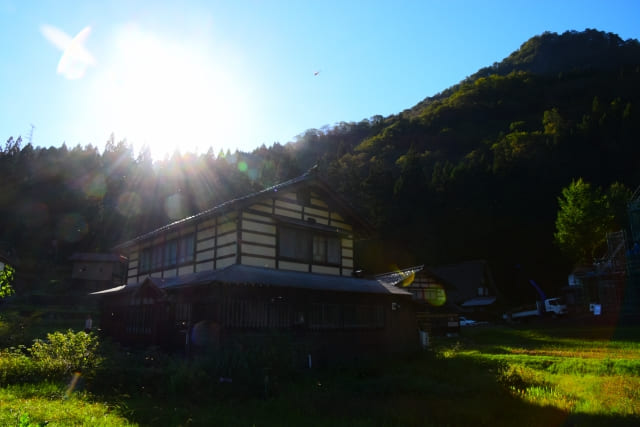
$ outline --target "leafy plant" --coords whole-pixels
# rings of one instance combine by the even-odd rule
[[[33,345],[28,350],[34,361],[47,367],[49,372],[65,375],[75,372],[82,372],[85,376],[95,374],[95,370],[100,364],[102,359],[98,352],[99,346],[99,342],[98,337],[91,333],[79,332],[74,332],[69,329],[66,333],[56,332],[47,334],[47,340],[35,340]]]
[[[8,264],[4,264],[0,263],[4,268],[0,272],[0,298],[3,298],[12,295],[14,292],[12,285],[14,278],[15,270],[12,266]]]

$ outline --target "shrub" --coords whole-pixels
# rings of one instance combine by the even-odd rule
[[[69,329],[66,333],[56,332],[47,334],[47,340],[35,340],[33,345],[28,350],[34,361],[40,365],[47,377],[63,378],[74,372],[82,372],[85,377],[94,375],[96,369],[100,364],[102,359],[98,353],[99,343],[97,336],[83,332],[74,332]]]
[[[8,384],[23,383],[35,381],[39,380],[41,376],[41,371],[39,366],[30,358],[24,353],[25,347],[23,346],[0,350],[0,384],[4,385]]]

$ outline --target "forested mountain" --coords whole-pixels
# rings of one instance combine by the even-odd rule
[[[307,131],[297,143],[300,159],[315,158],[320,146],[326,148],[322,163],[327,179],[356,202],[381,230],[380,245],[369,255],[376,260],[368,265],[386,268],[385,260],[393,260],[402,264],[423,263],[430,265],[480,258],[489,260],[500,286],[509,294],[531,291],[524,279],[534,278],[550,291],[566,283],[566,275],[573,266],[570,259],[559,252],[553,240],[560,191],[578,177],[604,190],[616,181],[634,190],[640,183],[639,156],[640,116],[640,43],[636,40],[623,41],[617,35],[591,30],[582,32],[546,33],[529,40],[503,61],[480,71],[459,84],[395,116],[384,118],[379,117],[357,124],[340,124],[324,132]]]
[[[553,240],[560,191],[579,178],[604,190],[616,181],[633,190],[640,182],[639,158],[640,116],[640,42],[633,40],[624,41],[614,34],[588,30],[583,32],[547,33],[534,37],[501,62],[482,69],[459,84],[391,117],[375,116],[357,123],[339,123],[327,128],[306,130],[294,142],[258,148],[252,153],[180,155],[154,164],[145,152],[135,157],[127,143],[110,140],[102,154],[94,147],[35,148],[11,137],[0,154],[0,167],[3,177],[0,193],[0,251],[12,253],[27,272],[65,261],[72,251],[108,250],[114,243],[231,198],[296,175],[317,163],[321,175],[380,230],[378,237],[365,243],[358,263],[371,273],[414,264],[432,265],[481,258],[489,260],[497,282],[507,296],[533,298],[523,281],[532,277],[550,291],[564,284],[573,261],[560,253]]]

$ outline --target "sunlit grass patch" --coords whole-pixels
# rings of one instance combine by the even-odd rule
[[[608,414],[640,416],[640,378],[636,377],[614,376],[586,376],[582,377],[567,375],[562,375],[557,378],[558,387],[564,390],[577,390],[581,398],[576,404],[575,412],[591,414]]]
[[[514,394],[526,401],[532,403],[542,406],[552,406],[562,410],[571,411],[574,409],[578,400],[573,394],[566,394],[559,390],[558,388],[550,386],[533,386],[522,389],[513,389]]]
[[[493,332],[489,329],[476,334],[472,332],[464,350],[457,352],[458,357],[481,359],[503,366],[498,375],[498,381],[515,396],[524,401],[542,407],[553,407],[574,415],[604,416],[613,417],[618,421],[631,422],[640,415],[640,343],[632,339],[638,335],[638,328],[617,329],[616,333],[624,336],[624,340],[607,340],[606,336],[616,336],[609,328],[597,331],[580,328],[559,330],[549,329],[520,329],[496,328]],[[446,352],[452,353],[449,347]]]
[[[65,387],[46,382],[41,384],[12,385],[0,389],[0,425],[42,425],[57,426],[80,425],[103,426],[127,426],[134,425],[117,413],[116,408],[105,403],[91,401],[90,396],[83,393],[66,396]]]

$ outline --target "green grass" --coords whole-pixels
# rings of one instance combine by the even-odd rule
[[[163,419],[170,425],[242,425],[379,426],[468,425],[524,426],[597,425],[638,425],[640,421],[640,345],[634,339],[640,328],[613,331],[609,329],[586,331],[580,328],[554,329],[519,329],[495,327],[465,330],[461,337],[440,340],[431,351],[409,360],[394,360],[304,373],[293,381],[284,382],[268,399],[229,397],[220,401],[201,396],[194,400],[169,398],[149,404],[150,396],[133,398],[128,401],[133,420],[143,425],[152,425]],[[617,339],[612,332],[625,334],[625,339]]]
[[[125,418],[118,414],[117,408],[107,403],[94,401],[88,393],[67,393],[67,387],[45,382],[39,384],[11,385],[0,389],[0,425],[7,426],[18,426],[22,427],[46,425],[51,426],[123,426],[134,425]]]
[[[212,362],[196,363],[157,353],[127,353],[116,348],[109,353],[102,368],[93,379],[88,379],[75,391],[69,393],[67,384],[30,380],[30,384],[5,384],[0,390],[0,425],[37,425],[47,422],[51,425],[282,426],[376,426],[489,425],[493,426],[640,425],[640,327],[581,327],[568,325],[562,328],[536,327],[532,328],[488,327],[464,329],[459,337],[435,340],[431,350],[411,358],[365,362],[326,369],[288,372],[281,367],[271,377],[266,388],[260,370],[251,371],[256,378],[237,376],[232,383],[218,383]],[[30,362],[17,358],[3,363],[21,369]]]
[[[638,340],[639,328],[574,328],[521,329],[499,328],[471,331],[456,356],[477,360],[483,360],[504,366],[502,378],[512,394],[525,401],[541,406],[555,407],[579,418],[586,415],[609,416],[640,422],[640,344]]]

